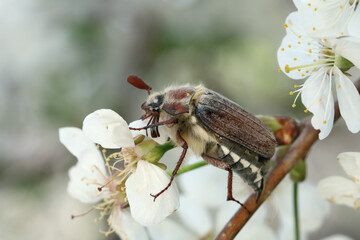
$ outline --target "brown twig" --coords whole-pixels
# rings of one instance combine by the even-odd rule
[[[264,201],[268,198],[271,193],[280,182],[296,164],[298,160],[304,158],[312,146],[318,138],[319,131],[314,129],[311,124],[309,117],[302,120],[300,127],[300,133],[298,137],[291,146],[280,162],[275,166],[269,174],[263,192],[256,203],[256,194],[251,195],[244,204],[251,214],[243,208],[241,207],[223,228],[216,238],[216,240],[230,240],[234,238]],[[340,113],[337,101],[335,104],[335,115],[334,122],[340,117]],[[360,93],[360,79],[354,83]]]

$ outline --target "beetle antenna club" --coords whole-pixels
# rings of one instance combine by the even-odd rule
[[[127,78],[127,82],[134,86],[134,87],[145,90],[148,92],[148,95],[152,94],[151,93],[152,88],[145,83],[142,79],[134,75],[129,75]]]
[[[257,194],[258,199],[264,187],[264,179],[267,169],[269,160],[275,152],[276,140],[271,130],[260,120],[245,110],[237,104],[216,92],[201,86],[191,86],[187,85],[178,87],[168,88],[161,92],[150,93],[151,88],[142,80],[132,75],[127,78],[129,83],[138,88],[148,90],[149,96],[141,107],[144,111],[142,120],[149,118],[147,126],[140,128],[130,128],[134,130],[150,129],[152,137],[160,137],[158,127],[161,126],[166,133],[175,144],[184,149],[172,174],[169,184],[157,194],[151,194],[154,200],[170,187],[176,174],[184,159],[188,148],[212,165],[228,171],[228,190],[227,199],[237,202],[249,212],[245,206],[232,196],[232,184],[233,172],[239,175]]]

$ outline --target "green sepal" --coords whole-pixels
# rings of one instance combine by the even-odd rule
[[[277,131],[283,127],[278,121],[276,117],[270,116],[260,115],[256,115],[256,117],[262,121],[269,127],[272,132],[276,132]]]
[[[337,66],[342,72],[346,72],[347,71],[355,65],[352,62],[345,58],[339,55],[336,55],[335,58],[335,66]]]
[[[296,183],[304,181],[306,178],[306,162],[302,159],[301,158],[290,172],[290,176],[293,181],[294,182]]]
[[[171,141],[169,141],[165,143],[160,145],[156,143],[156,144],[149,152],[144,155],[143,155],[142,159],[152,163],[157,163],[165,153],[166,152],[169,150],[170,150],[175,147],[175,144]]]

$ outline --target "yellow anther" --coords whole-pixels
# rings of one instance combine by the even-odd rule
[[[120,188],[122,192],[123,191],[125,190],[125,187],[122,187]]]
[[[293,104],[292,107],[295,108],[296,106],[296,104]]]
[[[82,176],[81,181],[84,181],[85,179],[85,177],[83,177]]]
[[[301,74],[302,77],[306,76],[304,75],[306,74]]]
[[[109,128],[107,124],[106,127],[107,130]]]
[[[340,84],[336,87],[341,88],[341,85]]]
[[[316,29],[314,26],[312,30],[315,31]]]
[[[342,5],[338,6],[341,8],[339,9],[343,9],[343,6]]]
[[[299,86],[296,84],[295,83],[294,88],[297,88]]]
[[[128,201],[127,197],[124,197],[124,201]]]
[[[298,38],[301,38],[302,36],[303,35],[299,35]]]
[[[94,220],[96,223],[99,222],[99,218],[95,218]]]
[[[291,45],[289,43],[288,47],[291,48]]]
[[[325,38],[322,40],[325,42],[327,42],[327,39]]]
[[[324,52],[327,53],[330,51],[327,49],[325,49]]]
[[[309,111],[306,109],[303,111],[306,113]]]
[[[285,22],[284,27],[287,28],[288,28],[288,26]]]
[[[99,150],[100,146],[99,143],[98,145],[97,143],[96,146]]]
[[[344,35],[344,33],[342,32],[339,34]]]
[[[319,9],[315,8],[314,7],[314,11],[317,11]]]
[[[289,94],[292,95],[295,93],[292,91],[290,91]]]
[[[190,93],[187,93],[186,96],[190,96]]]
[[[322,122],[325,124],[328,122],[325,120]]]
[[[311,3],[308,3],[308,6],[311,6]]]
[[[281,51],[284,51],[286,49],[282,48],[281,47]]]
[[[278,69],[278,72],[282,72],[282,70],[280,69]]]
[[[312,51],[313,50],[309,49],[309,53],[312,53]]]
[[[309,73],[308,69],[307,71],[306,69],[306,73]]]
[[[317,69],[315,66],[313,70],[316,71]]]
[[[313,62],[317,62],[317,59],[313,59]]]
[[[301,44],[300,40],[299,42],[298,40],[298,44]]]
[[[331,91],[331,94],[333,94],[333,91]]]
[[[288,63],[286,66],[285,64],[285,72],[288,73],[290,72]]]
[[[295,61],[298,59],[296,58],[292,59]]]
[[[306,44],[310,46],[312,44],[309,42]]]
[[[105,153],[106,153],[106,149],[102,149],[102,152]]]
[[[301,70],[301,69],[297,69],[299,73]]]

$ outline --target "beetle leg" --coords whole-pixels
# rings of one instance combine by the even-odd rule
[[[130,130],[142,130],[150,128],[154,128],[154,127],[163,125],[174,124],[178,122],[178,120],[176,119],[170,119],[165,121],[154,123],[155,124],[151,124],[141,128],[135,128],[129,127]]]
[[[229,200],[237,202],[239,204],[250,214],[250,211],[248,210],[246,206],[239,201],[234,198],[232,194],[232,188],[233,174],[233,170],[232,172],[231,168],[227,168],[226,170],[227,170],[229,174],[228,175],[228,186],[227,201],[229,201]]]
[[[172,173],[172,175],[170,181],[166,187],[158,193],[154,195],[155,194],[149,194],[154,198],[154,202],[158,196],[159,196],[168,189],[171,185],[174,179],[174,178],[178,171],[184,159],[187,152],[188,147],[187,143],[181,136],[179,132],[177,132],[177,139],[180,143],[180,144],[183,149],[182,153],[177,163],[175,168]]]

